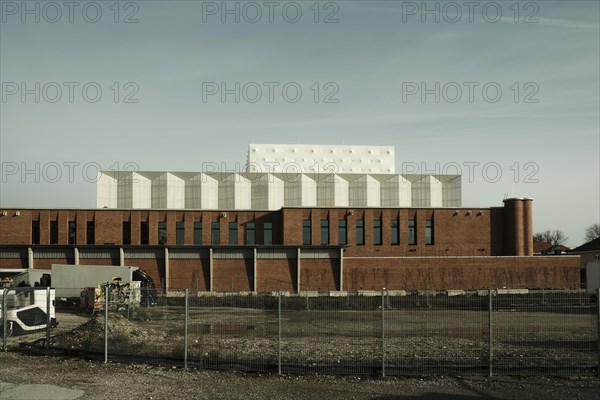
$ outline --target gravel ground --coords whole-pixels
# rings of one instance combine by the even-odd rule
[[[487,325],[478,313],[446,311],[442,312],[401,313],[389,313],[390,319],[386,326],[386,365],[399,368],[405,374],[448,373],[466,368],[485,373],[488,358]],[[523,313],[518,316],[498,314],[494,350],[495,366],[504,366],[516,372],[524,369],[541,372],[541,368],[552,368],[555,373],[580,374],[583,368],[597,366],[597,349],[595,322],[586,316],[537,313]],[[309,372],[320,366],[332,366],[354,373],[363,366],[369,371],[381,365],[381,339],[379,313],[347,312],[326,313],[314,311],[287,313],[283,314],[282,361],[295,367],[289,371],[305,370]],[[211,362],[213,366],[226,362],[274,365],[277,360],[277,321],[274,313],[255,309],[218,308],[193,311],[190,320],[188,353],[190,361],[197,362],[201,359]],[[109,319],[109,353],[145,357],[158,363],[158,358],[183,360],[183,317],[180,310],[156,309],[132,319],[111,312]],[[90,318],[75,314],[61,314],[59,329],[52,332],[51,346],[56,349],[103,354],[104,349],[104,319],[102,313]],[[435,370],[435,365],[443,365],[450,369]]]
[[[182,399],[186,398],[203,399],[325,399],[329,400],[366,399],[378,400],[425,399],[441,400],[466,399],[512,399],[575,400],[600,399],[600,379],[588,377],[555,378],[541,377],[516,378],[506,377],[491,378],[473,377],[393,378],[386,379],[342,378],[323,375],[315,376],[284,376],[208,371],[132,364],[102,363],[71,358],[32,356],[14,352],[0,353],[0,396],[2,400],[45,398],[54,397],[26,397],[26,390],[33,389],[32,384],[43,385],[56,385],[81,395],[68,398],[105,399]],[[46,392],[32,392],[50,396],[57,391],[48,386],[39,386]],[[23,390],[15,391],[19,387]]]

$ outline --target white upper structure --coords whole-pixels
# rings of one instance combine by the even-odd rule
[[[287,207],[461,207],[461,175],[403,174],[394,174],[395,167],[394,148],[389,146],[328,146],[306,145],[272,145],[249,145],[247,172],[129,172],[101,171],[97,184],[97,207],[102,208],[142,208],[176,209],[273,210]]]
[[[250,144],[248,154],[248,168],[249,172],[328,173],[366,173],[395,174],[395,152],[393,146],[361,146],[339,145],[307,145],[275,144]]]

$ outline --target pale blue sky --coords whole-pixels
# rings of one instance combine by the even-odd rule
[[[534,197],[534,230],[563,229],[572,247],[582,243],[585,227],[600,220],[600,77],[599,1],[543,1],[518,3],[519,15],[516,24],[514,1],[498,1],[483,9],[489,2],[480,2],[471,22],[464,2],[456,2],[464,13],[459,17],[446,3],[426,2],[432,10],[439,3],[439,24],[431,13],[423,24],[421,2],[381,1],[350,1],[320,2],[319,24],[314,22],[314,1],[299,1],[288,7],[287,17],[293,18],[296,5],[303,13],[297,24],[285,21],[282,9],[288,2],[278,2],[270,24],[264,2],[256,2],[264,13],[255,24],[243,20],[255,16],[250,7],[237,24],[230,14],[224,24],[219,16],[202,13],[222,4],[196,1],[143,1],[119,3],[119,23],[114,23],[114,1],[97,2],[103,14],[96,24],[85,21],[95,17],[95,8],[80,1],[70,23],[67,8],[54,24],[55,11],[40,2],[40,23],[27,13],[22,23],[22,2],[2,2],[2,18],[0,28],[0,76],[3,86],[0,116],[0,154],[3,170],[0,195],[1,207],[95,207],[95,185],[82,179],[82,166],[96,164],[107,170],[131,161],[141,170],[198,171],[204,162],[244,162],[248,143],[290,143],[395,145],[398,173],[409,163],[424,163],[427,169],[457,163],[463,167],[463,206],[500,206],[504,195]],[[227,84],[256,82],[263,87],[263,97],[255,104],[229,95],[223,104],[218,94],[203,100],[203,86],[207,81]],[[446,101],[455,96],[452,83],[438,104],[430,94],[422,102],[419,93],[403,99],[403,91],[412,81],[432,88],[454,82],[464,89],[460,101]],[[87,102],[80,93],[83,84],[94,82],[104,91],[98,103]],[[292,81],[302,89],[302,97],[294,104],[283,99],[280,87]],[[482,165],[496,163],[503,170],[501,179],[483,178]],[[503,90],[495,104],[483,98],[482,88],[486,83]],[[40,103],[35,102],[33,93],[21,100],[21,82],[32,88],[40,81]],[[47,100],[55,96],[52,85],[42,89],[50,81],[63,87],[62,97],[54,104]],[[54,178],[53,162],[63,166],[57,183],[44,182],[44,170],[50,179]],[[20,176],[22,166],[32,169],[40,162],[40,182],[34,174]],[[280,82],[271,104],[264,82]],[[122,98],[136,87],[138,103],[124,103]],[[480,163],[470,184],[466,163]],[[65,82],[78,82],[71,104]],[[67,163],[76,161],[74,182],[69,182]],[[466,82],[476,82],[473,101],[469,102]],[[322,101],[337,86],[336,104]],[[323,23],[323,19],[333,11],[338,23]],[[132,11],[138,23],[121,22]],[[118,103],[113,100],[115,81],[120,87]],[[318,103],[313,100],[315,81],[320,87]],[[503,16],[495,23],[490,22],[499,8]],[[523,182],[529,172],[539,182]],[[521,171],[515,184],[515,162]],[[538,103],[524,102],[528,95]],[[515,103],[515,83],[520,87]],[[32,10],[37,2],[25,2]],[[11,176],[15,164],[20,170]]]

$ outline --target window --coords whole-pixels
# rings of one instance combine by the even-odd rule
[[[374,245],[382,245],[382,239],[381,220],[376,218],[373,222]]]
[[[253,222],[247,222],[245,226],[246,230],[245,231],[245,243],[250,245],[254,245],[255,243],[255,223]]]
[[[212,222],[211,227],[211,244],[216,245],[220,244],[220,222]]]
[[[311,243],[311,220],[309,219],[303,219],[302,231],[303,239],[303,244],[306,245],[310,245]]]
[[[415,219],[409,219],[408,222],[408,244],[411,245],[415,245],[417,242],[416,238],[415,225]]]
[[[149,243],[149,223],[146,221],[141,221],[140,224],[140,234],[141,244],[144,245],[148,245]]]
[[[183,221],[180,221],[176,222],[176,243],[177,245],[181,245],[185,244],[185,224]]]
[[[131,244],[131,225],[129,221],[123,221],[122,224],[122,244],[126,245]]]
[[[86,238],[87,244],[95,244],[95,222],[93,221],[87,221],[86,228]]]
[[[273,242],[272,227],[272,223],[270,222],[265,222],[263,225],[264,233],[264,237],[263,235],[265,245],[271,245]]]
[[[325,245],[329,244],[329,221],[326,219],[322,219],[320,223],[321,231],[321,245]]]
[[[203,244],[202,243],[202,222],[194,222],[194,244],[199,245]]]
[[[399,240],[399,227],[398,220],[392,220],[391,223],[391,244],[394,245],[398,245],[400,241]]]
[[[433,220],[431,219],[427,219],[426,221],[425,240],[425,244],[428,245],[434,244],[434,239]]]
[[[68,244],[72,245],[76,244],[77,236],[77,228],[76,221],[69,221],[68,224]]]
[[[339,220],[338,221],[338,243],[341,245],[346,245],[347,243],[347,236],[346,221],[345,219],[341,219]]]
[[[359,245],[364,245],[364,220],[360,219],[356,219],[356,244]]]
[[[31,236],[32,234],[31,240],[32,244],[40,244],[40,225],[39,221],[32,221],[32,231]]]
[[[236,245],[238,242],[238,224],[235,222],[230,222],[229,225],[229,244],[232,245]]]
[[[58,221],[51,221],[50,224],[50,244],[58,244]]]
[[[158,224],[158,244],[166,244],[167,242],[167,225],[166,221],[159,221]]]

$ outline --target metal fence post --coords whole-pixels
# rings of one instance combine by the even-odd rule
[[[385,288],[383,288],[381,295],[381,333],[382,345],[381,349],[382,355],[382,377],[385,377],[385,321]]]
[[[108,363],[108,331],[109,299],[109,287],[108,283],[105,287],[104,296],[105,294],[105,306],[104,304],[105,310],[104,343],[104,363]]]
[[[49,353],[50,343],[50,327],[51,319],[50,314],[51,304],[50,287],[46,287],[46,315],[47,313],[46,320],[46,355],[50,354]]]
[[[189,301],[188,297],[189,293],[189,289],[185,289],[185,315],[184,338],[184,368],[187,368],[188,356],[188,333],[189,313]]]
[[[7,312],[8,314],[7,305],[7,295],[8,291],[7,288],[3,288],[2,293],[3,294],[2,301],[2,315],[3,337],[3,344],[2,348],[6,353],[7,349],[7,341],[8,329]]]
[[[492,291],[490,288],[489,292],[488,311],[488,319],[489,341],[489,377],[492,377],[493,371],[493,330],[492,332],[493,326],[493,318],[492,314],[493,310],[492,295]]]
[[[281,345],[282,327],[281,306],[281,292],[279,292],[278,295],[278,341],[277,345],[278,359],[278,374],[281,375],[282,373],[281,352]]]
[[[597,298],[597,305],[598,303],[597,310],[597,331],[598,351],[598,376],[600,376],[600,288],[597,288],[596,294]]]

